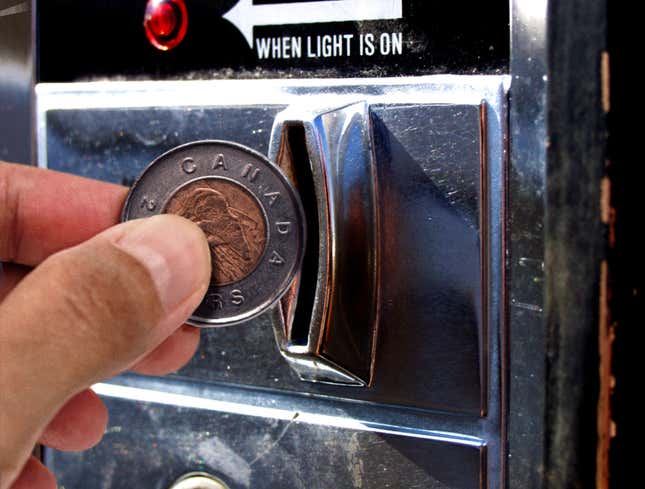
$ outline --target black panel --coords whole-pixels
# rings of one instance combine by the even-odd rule
[[[165,52],[153,48],[145,37],[143,26],[144,0],[42,0],[37,2],[38,22],[39,81],[67,81],[108,77],[157,79],[164,78],[190,78],[348,76],[399,76],[409,74],[448,73],[496,73],[507,69],[509,46],[509,25],[508,0],[479,2],[430,2],[423,0],[403,0],[403,18],[396,20],[320,23],[256,27],[253,50],[237,28],[221,16],[236,4],[236,0],[186,0],[189,18],[187,36],[175,49]],[[291,55],[289,59],[280,58],[260,59],[257,49],[258,40],[284,36],[301,40],[301,56]],[[324,41],[324,35],[351,35],[350,50],[343,48],[342,55],[311,57],[318,52],[318,40]],[[360,39],[373,34],[377,49],[373,55],[368,55],[367,41],[363,42],[363,55],[360,54]],[[402,39],[402,50],[393,54],[392,34]],[[280,9],[290,2],[264,2]],[[382,50],[379,43],[382,33],[386,35]],[[309,35],[312,48],[308,50]]]
[[[637,28],[638,19],[616,2],[609,2],[609,51],[611,70],[611,99],[609,116],[609,177],[611,181],[611,199],[615,214],[611,233],[613,245],[609,252],[610,283],[611,297],[610,302],[611,326],[616,335],[612,360],[612,373],[615,377],[611,407],[611,416],[616,428],[615,437],[611,440],[609,466],[611,489],[629,487],[631,483],[641,477],[642,467],[640,452],[634,449],[641,441],[640,430],[634,428],[641,424],[642,413],[640,396],[642,381],[642,369],[638,367],[636,361],[642,354],[642,326],[645,322],[645,273],[645,235],[642,231],[642,170],[641,165],[633,164],[634,156],[641,153],[641,138],[639,125],[632,122],[640,116],[641,104],[633,104],[633,62],[640,46],[632,42],[632,36],[627,34]]]

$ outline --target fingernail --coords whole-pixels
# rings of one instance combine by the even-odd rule
[[[171,311],[178,305],[193,295],[201,288],[205,290],[208,284],[210,275],[210,255],[207,242],[203,233],[197,226],[185,219],[170,215],[159,215],[139,221],[116,244],[143,264],[148,270],[156,286],[162,303],[166,311]]]

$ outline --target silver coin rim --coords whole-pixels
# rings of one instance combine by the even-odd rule
[[[280,168],[263,154],[239,143],[229,141],[213,139],[214,140],[201,140],[189,142],[174,147],[153,159],[137,177],[132,184],[124,202],[121,214],[121,222],[128,222],[128,212],[131,206],[134,191],[141,180],[143,180],[150,169],[160,161],[185,148],[202,145],[220,145],[235,149],[260,159],[268,165],[282,182],[289,193],[299,219],[299,226],[301,246],[299,247],[297,255],[281,286],[269,298],[256,307],[242,314],[224,319],[208,319],[191,315],[185,322],[190,325],[202,328],[222,327],[231,326],[249,321],[267,312],[274,307],[289,289],[301,267],[306,247],[307,232],[304,209],[299,196],[289,179],[285,176]],[[263,213],[267,212],[260,203]],[[199,177],[192,181],[196,180],[210,177]],[[262,262],[266,255],[266,253],[258,263]],[[164,213],[154,214],[159,215]]]

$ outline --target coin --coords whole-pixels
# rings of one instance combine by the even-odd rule
[[[211,281],[205,298],[187,322],[199,327],[226,326],[248,320],[264,312],[275,304],[291,285],[300,266],[304,250],[305,232],[304,214],[297,194],[280,169],[259,153],[236,143],[224,141],[197,141],[174,148],[156,159],[143,171],[132,187],[123,208],[122,221],[168,213],[180,215],[196,223],[206,235],[211,253]]]

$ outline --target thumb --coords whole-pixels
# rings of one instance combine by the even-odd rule
[[[16,476],[39,436],[55,412],[73,395],[97,381],[121,372],[158,345],[182,324],[200,302],[208,286],[210,273],[210,252],[202,231],[194,224],[178,216],[160,215],[149,219],[132,221],[113,227],[80,245],[51,256],[24,279],[0,305],[0,477],[10,480]]]

